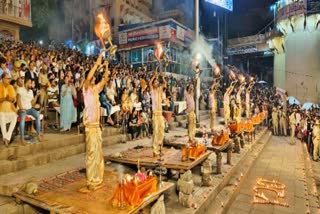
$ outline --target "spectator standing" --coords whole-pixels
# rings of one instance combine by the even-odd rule
[[[73,97],[77,96],[76,95],[76,92],[74,87],[71,83],[70,78],[67,74],[64,79],[65,84],[61,87],[61,96],[60,101],[61,99],[60,106],[60,127],[62,132],[69,131],[71,128],[72,123],[77,121],[76,120],[75,115],[76,115],[75,108],[73,102]]]
[[[47,118],[47,110],[48,100],[47,91],[49,80],[48,81],[47,69],[48,69],[46,65],[43,65],[41,69],[39,74],[39,78],[40,94],[39,102],[41,110],[42,112],[43,110],[45,118]]]
[[[37,91],[39,87],[38,77],[36,71],[35,62],[33,61],[32,60],[29,64],[29,71],[28,69],[25,73],[25,79],[31,79],[34,83],[34,88],[32,89],[35,96],[37,93]]]
[[[316,120],[314,124],[313,130],[312,133],[313,142],[314,146],[313,155],[313,159],[314,161],[318,161],[319,157],[319,153],[320,149],[319,151],[320,141],[320,121],[318,120]]]

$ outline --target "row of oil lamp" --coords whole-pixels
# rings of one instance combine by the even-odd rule
[[[285,196],[285,192],[286,185],[274,180],[269,180],[261,178],[260,177],[257,181],[257,185],[252,189],[255,191],[252,204],[269,204],[281,206],[285,207],[289,207],[289,203],[281,202],[277,199],[286,197]],[[271,200],[262,192],[265,191],[270,191],[276,193],[276,198],[275,200]]]

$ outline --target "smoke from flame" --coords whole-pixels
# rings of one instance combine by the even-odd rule
[[[216,62],[214,58],[212,56],[213,49],[212,45],[210,45],[206,42],[204,37],[201,35],[199,35],[198,41],[194,41],[191,45],[190,47],[191,49],[191,55],[194,56],[200,53],[202,56],[203,57],[207,60],[211,67],[215,67],[216,66]]]

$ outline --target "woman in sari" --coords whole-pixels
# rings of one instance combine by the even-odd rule
[[[76,112],[73,102],[73,97],[77,96],[76,95],[76,92],[74,87],[71,83],[70,77],[67,74],[64,79],[65,84],[61,87],[60,107],[60,127],[62,132],[67,131],[69,131],[73,122],[76,122],[76,117],[75,110]]]

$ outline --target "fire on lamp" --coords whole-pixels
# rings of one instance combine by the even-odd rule
[[[154,54],[158,62],[160,62],[164,57],[164,50],[162,45],[161,42],[157,42],[156,44],[156,48]]]
[[[274,180],[270,180],[259,178],[257,182],[257,184],[253,189],[255,193],[253,199],[253,204],[268,204],[277,205],[285,207],[289,207],[289,204],[284,202],[280,202],[279,199],[284,199],[285,195],[284,191],[286,187],[286,185],[281,183]],[[277,195],[276,196],[274,200],[272,200],[265,195],[263,191],[273,192]]]
[[[235,81],[235,74],[233,70],[230,70],[229,75],[229,79],[233,81],[234,79]]]
[[[241,84],[244,83],[245,83],[245,78],[241,73],[238,78]]]
[[[251,82],[255,81],[254,80],[254,77],[251,76],[249,80]]]
[[[96,17],[97,19],[97,21],[95,25],[95,33],[99,39],[101,43],[104,50],[105,51],[110,53],[110,56],[114,56],[117,50],[117,46],[112,44],[112,34],[110,26],[108,22],[103,13],[98,13]],[[108,45],[108,49],[107,47],[106,45]]]

